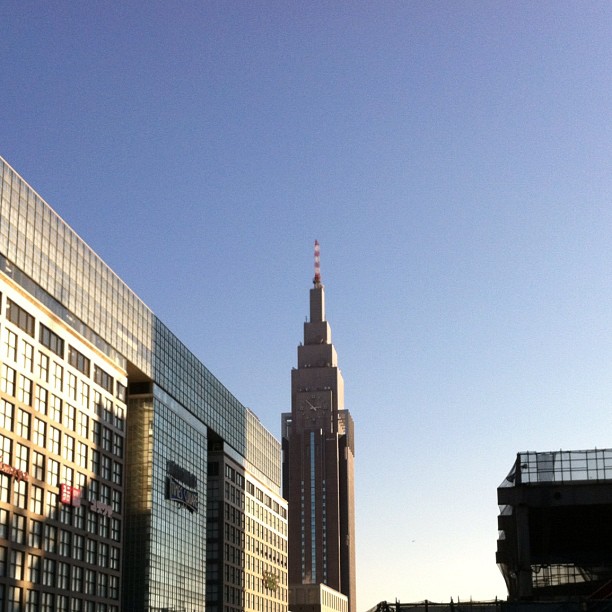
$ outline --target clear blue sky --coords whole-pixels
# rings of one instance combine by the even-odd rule
[[[612,447],[612,4],[608,2],[407,2],[188,2],[37,2],[6,0],[0,4],[0,153],[54,207],[246,406],[250,406],[273,433],[280,434],[280,413],[290,408],[290,376],[308,307],[313,241],[319,239],[328,315],[346,384],[346,405],[356,420],[358,608],[364,611],[383,599],[407,601],[505,597],[507,592],[495,563],[497,528],[496,491],[519,451]]]

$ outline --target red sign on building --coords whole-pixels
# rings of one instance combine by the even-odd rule
[[[71,505],[71,500],[72,496],[71,494],[72,486],[65,484],[60,484],[60,503],[67,505]]]
[[[60,502],[65,505],[70,505],[74,507],[80,507],[81,503],[81,490],[66,484],[60,484]]]

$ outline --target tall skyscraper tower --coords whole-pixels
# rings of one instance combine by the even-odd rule
[[[304,323],[304,341],[298,346],[298,366],[292,370],[292,413],[283,414],[282,433],[283,455],[283,494],[289,504],[289,585],[324,584],[347,596],[349,612],[355,612],[356,597],[354,496],[354,427],[350,413],[344,409],[344,383],[337,361],[337,354],[331,340],[331,329],[325,318],[325,296],[320,273],[318,242],[315,242],[315,273],[310,294],[310,319]]]

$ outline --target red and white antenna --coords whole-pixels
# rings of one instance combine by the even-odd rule
[[[320,266],[320,248],[318,240],[315,240],[314,247],[314,266],[315,272],[313,282],[315,286],[319,286],[321,281]]]

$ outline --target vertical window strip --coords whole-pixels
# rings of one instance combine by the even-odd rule
[[[315,471],[315,436],[314,431],[310,431],[310,476],[311,498],[311,575],[312,583],[316,584],[317,579],[316,574],[316,515],[315,510],[316,506]]]

